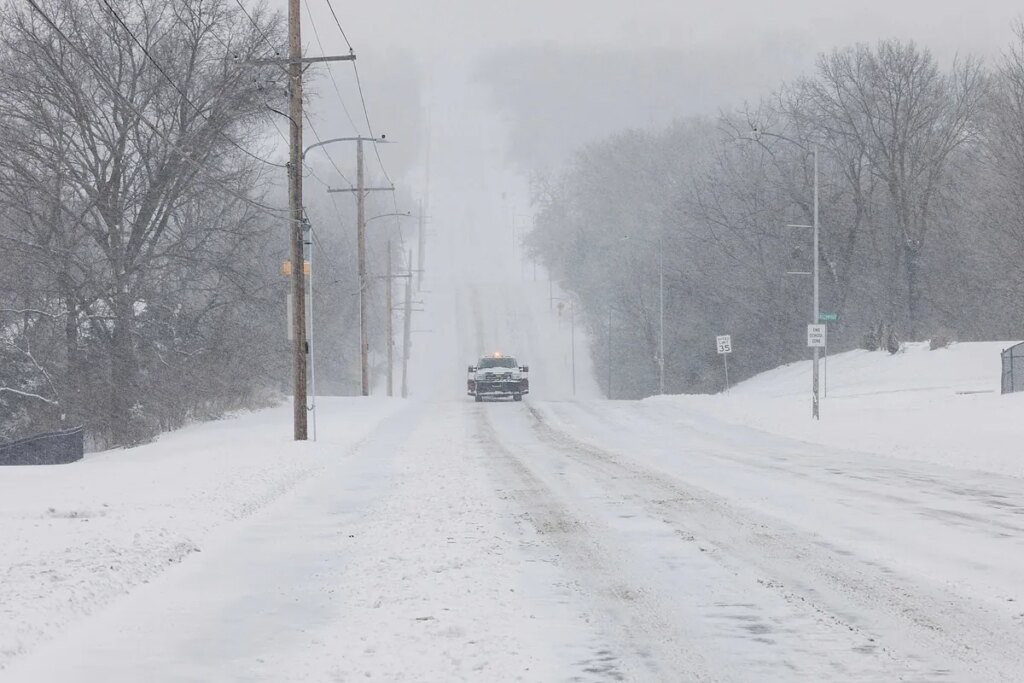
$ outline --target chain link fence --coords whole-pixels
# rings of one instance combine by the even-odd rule
[[[1005,394],[1024,391],[1024,341],[1003,351],[1002,356],[1002,370],[1001,393]]]
[[[82,459],[84,452],[84,426],[70,430],[45,434],[26,438],[12,443],[0,445],[0,466],[11,465],[39,465],[66,464]]]

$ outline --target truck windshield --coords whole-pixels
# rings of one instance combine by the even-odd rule
[[[514,358],[505,357],[499,358],[487,357],[481,359],[478,365],[479,369],[496,368],[513,368],[518,367]]]

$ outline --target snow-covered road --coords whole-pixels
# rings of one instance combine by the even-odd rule
[[[735,681],[1017,681],[1024,673],[1024,611],[1020,577],[1024,550],[1024,501],[1020,481],[813,447],[691,415],[668,415],[656,404],[542,401],[477,405],[463,400],[414,402],[385,420],[351,454],[338,453],[322,471],[261,511],[210,536],[202,550],[12,664],[4,674],[11,681],[405,680],[412,681],[698,680]]]

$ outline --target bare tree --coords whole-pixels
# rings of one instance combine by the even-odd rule
[[[910,335],[915,336],[922,313],[923,255],[936,204],[941,198],[953,154],[975,137],[978,112],[986,90],[986,79],[979,60],[968,58],[956,62],[949,73],[944,75],[929,52],[911,42],[883,41],[874,50],[863,44],[820,57],[817,78],[807,82],[818,108],[817,117],[834,141],[842,141],[849,151],[860,152],[869,172],[886,187],[893,224],[887,238],[892,250],[887,307],[880,315],[891,326],[905,321]]]
[[[267,114],[267,95],[260,84],[273,75],[250,62],[267,51],[268,41],[280,40],[280,17],[256,15],[255,24],[224,0],[186,0],[169,4],[150,0],[111,0],[92,5],[48,0],[27,7],[10,3],[0,17],[4,53],[0,61],[0,133],[9,152],[0,168],[0,184],[9,222],[8,238],[39,254],[49,286],[36,294],[42,307],[61,310],[64,323],[63,375],[70,396],[81,396],[85,379],[96,380],[94,364],[103,357],[109,370],[101,394],[106,416],[91,415],[114,444],[126,444],[145,437],[132,429],[148,391],[142,357],[149,342],[142,322],[160,308],[188,307],[193,302],[173,300],[177,293],[165,286],[174,276],[219,289],[225,265],[214,260],[231,256],[235,244],[251,237],[271,216],[258,207],[260,185],[268,167],[257,149]]]

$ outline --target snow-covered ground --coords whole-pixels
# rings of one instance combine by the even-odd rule
[[[289,405],[188,428],[162,436],[157,442],[137,448],[90,454],[80,462],[62,466],[2,468],[0,476],[0,669],[19,655],[163,573],[171,565],[185,561],[206,549],[209,539],[222,525],[250,516],[337,458],[342,458],[383,419],[402,406],[398,401],[329,399],[321,401],[318,443],[292,443]]]
[[[957,343],[948,348],[930,350],[927,343],[908,344],[895,356],[884,352],[851,351],[829,358],[823,378],[820,422],[811,421],[811,361],[791,364],[762,374],[734,387],[727,395],[654,397],[647,401],[668,420],[673,419],[673,407],[685,407],[726,421],[751,426],[777,434],[837,448],[917,460],[956,467],[1024,477],[1024,394],[1000,396],[1001,351],[1017,342]]]

